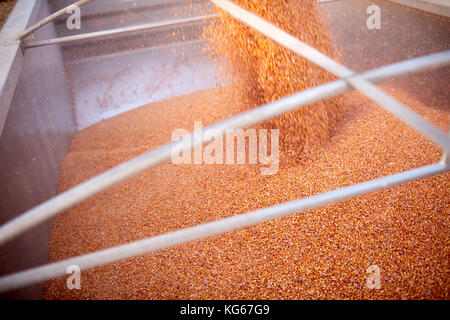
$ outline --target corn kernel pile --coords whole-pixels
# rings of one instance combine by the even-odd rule
[[[46,283],[46,299],[369,299],[449,299],[449,204],[450,172],[271,221],[251,227],[188,243],[81,272],[81,290],[69,290],[66,285],[67,275]],[[300,163],[284,161],[281,153],[279,174],[261,177],[258,165],[174,165],[169,162],[144,172],[66,211],[55,218],[49,242],[49,258],[52,262],[150,237],[293,200],[440,161],[441,151],[428,140],[357,92],[353,92],[342,99],[352,110],[320,152]],[[205,126],[239,113],[240,104],[227,99],[223,91],[213,89],[154,103],[96,124],[76,134],[62,165],[59,188],[63,191],[104,171],[169,141],[171,132],[177,128],[193,129],[193,121],[201,120]],[[427,107],[397,91],[394,96],[421,113],[443,130],[449,125],[449,112]],[[366,269],[373,265],[379,266],[381,274],[381,289],[369,289],[366,285],[368,275]]]
[[[240,95],[242,108],[250,108],[270,102],[291,94],[326,83],[334,79],[331,74],[296,54],[276,43],[235,19],[221,9],[215,8],[215,12],[220,17],[205,28],[204,39],[210,39],[210,48],[218,58],[217,65],[221,66],[225,58],[225,67],[220,69],[231,81]],[[268,21],[304,42],[313,46],[329,57],[339,60],[339,53],[332,47],[330,38],[318,10],[315,6],[316,0],[291,1],[283,0],[236,0],[235,3]],[[329,138],[329,127],[338,117],[341,111],[342,104],[339,98],[333,98],[278,117],[267,121],[266,126],[279,129],[284,133],[280,138],[281,145],[292,153],[300,155],[305,147],[310,147]]]
[[[450,172],[438,175],[249,227],[83,271],[81,290],[69,290],[66,285],[67,276],[46,282],[45,299],[449,299],[449,204]],[[55,218],[49,241],[49,260],[53,262],[297,199],[430,164],[440,160],[442,150],[427,139],[359,93],[354,91],[338,99],[329,100],[270,121],[266,125],[279,128],[281,141],[279,173],[261,177],[258,165],[175,165],[169,162],[141,173],[71,208]],[[250,108],[332,80],[329,74],[266,39],[219,11],[220,17],[205,32],[218,58],[225,57],[227,64],[223,74],[230,74],[233,85],[228,88],[211,89],[150,104],[96,124],[77,133],[62,164],[59,188],[62,192],[100,173],[170,141],[173,130],[181,127],[192,131],[194,121],[202,121],[205,127]],[[312,1],[234,1],[332,57],[337,57]],[[443,130],[447,130],[450,117],[448,110],[425,106],[404,92],[383,88]],[[380,289],[367,287],[368,270],[372,266],[378,266],[381,278]],[[309,145],[320,148],[300,161],[290,161],[293,153],[305,155]]]
[[[14,7],[17,1],[18,0],[8,0],[6,1],[1,1],[0,4],[0,27],[1,29],[8,18],[10,13]]]

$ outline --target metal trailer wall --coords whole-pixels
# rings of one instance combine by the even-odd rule
[[[148,103],[215,87],[217,71],[201,50],[203,46],[199,38],[202,33],[204,22],[200,22],[161,27],[154,30],[146,30],[61,44],[63,57],[74,107],[77,129],[82,129],[101,120]],[[66,16],[54,21],[58,37],[63,37],[159,22],[163,22],[206,15],[212,4],[206,0],[165,0],[115,1],[95,0],[81,8],[81,30],[69,30],[66,26]],[[49,0],[53,13],[70,4],[70,1]]]
[[[0,224],[5,223],[29,209],[50,198],[56,194],[60,165],[75,131],[75,126],[71,100],[67,88],[60,46],[49,46],[23,52],[23,64],[19,66],[20,73],[0,140]],[[48,262],[48,238],[52,221],[40,225],[0,248],[0,274],[7,274]],[[0,298],[17,299],[42,299],[44,284],[38,284],[0,296]],[[46,0],[27,1],[34,8],[29,25],[49,15],[51,11]],[[36,38],[50,38],[56,36],[54,25],[50,23],[35,33]]]

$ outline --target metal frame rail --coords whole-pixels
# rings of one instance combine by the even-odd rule
[[[217,130],[224,136],[226,129],[245,128],[279,115],[352,90],[357,89],[437,144],[444,148],[441,162],[334,190],[320,194],[238,215],[138,241],[12,274],[0,277],[0,292],[8,291],[64,275],[68,266],[77,265],[82,269],[87,269],[165,248],[234,230],[350,198],[448,171],[450,166],[448,153],[450,149],[450,137],[376,87],[371,82],[378,82],[392,77],[434,68],[450,64],[450,51],[443,52],[400,62],[358,74],[343,66],[311,47],[260,18],[227,0],[211,0],[214,4],[242,22],[257,30],[271,39],[342,78],[338,80],[286,97],[215,124],[204,129],[201,140],[194,139],[192,146],[190,142],[194,137],[194,133],[179,140],[162,146],[107,171],[85,182],[50,199],[0,227],[0,246],[23,232],[86,199],[130,177],[170,159],[173,147],[178,151],[193,149],[207,143],[211,140],[210,130]],[[48,23],[55,14],[43,20]]]
[[[132,32],[147,31],[154,29],[185,24],[200,22],[213,18],[216,15],[207,15],[203,16],[191,17],[189,18],[175,19],[167,21],[151,23],[127,27],[113,29],[76,35],[57,38],[39,41],[27,41],[23,42],[23,46],[25,49],[50,45],[67,43],[76,41],[93,39],[116,35],[128,33]]]
[[[34,33],[37,30],[43,26],[51,22],[64,15],[66,15],[69,10],[74,7],[80,7],[94,0],[81,0],[74,3],[73,4],[62,9],[45,18],[33,25],[28,28],[19,34],[17,35],[16,40],[23,40]]]

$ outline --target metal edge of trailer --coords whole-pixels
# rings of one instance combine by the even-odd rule
[[[35,0],[18,0],[8,19],[0,32],[0,136],[2,134],[13,96],[21,71],[24,59],[24,55],[22,50],[20,41],[14,40],[17,35],[24,30],[32,19],[34,15],[37,15],[40,6],[40,2]]]
[[[391,2],[411,8],[419,10],[437,15],[446,17],[450,18],[450,2],[447,0],[388,0]]]
[[[0,34],[1,79],[0,86],[1,127],[0,144],[0,221],[7,221],[17,216],[24,211],[56,195],[59,170],[63,157],[66,153],[71,139],[75,131],[74,118],[71,101],[66,84],[61,52],[59,46],[39,48],[30,52],[25,51],[16,38],[18,34],[37,21],[52,13],[47,0],[18,0]],[[48,239],[52,221],[48,222],[21,236],[6,246],[0,248],[0,274],[7,274],[15,270],[48,262]],[[39,284],[11,292],[6,295],[0,295],[0,299],[43,299],[44,285]],[[54,24],[49,24],[35,32],[38,38],[56,37]]]
[[[120,14],[125,10],[129,11],[134,10],[153,10],[165,7],[174,7],[186,4],[186,0],[151,0],[153,1],[145,0],[122,0],[118,1],[104,0],[96,0],[89,3],[89,10],[83,13],[83,17],[88,19],[99,15],[110,14]],[[57,0],[57,10],[70,5],[76,0]],[[209,0],[191,0],[189,1],[192,5],[205,4],[209,3]],[[61,17],[55,20],[57,22],[63,22]]]

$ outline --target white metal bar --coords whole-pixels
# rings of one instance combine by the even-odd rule
[[[379,104],[387,110],[430,139],[445,149],[450,149],[450,140],[446,134],[424,119],[370,83],[358,77],[349,77],[354,74],[353,71],[338,63],[320,52],[316,49],[308,45],[259,17],[238,6],[227,0],[211,0],[214,4],[228,13],[235,18],[244,23],[285,47],[300,55],[330,72],[342,78],[344,78],[355,88],[361,91],[367,96]]]
[[[178,19],[168,20],[170,21],[157,22],[133,26],[126,27],[107,30],[76,35],[57,38],[44,40],[40,41],[28,41],[23,43],[23,47],[26,49],[57,44],[60,44],[78,41],[99,38],[127,33],[134,32],[149,30],[165,27],[174,26],[176,25],[193,23],[201,21],[215,17],[215,15],[204,15],[206,16],[201,16]]]
[[[443,154],[441,158],[441,162],[446,165],[449,166],[450,166],[450,157],[449,155],[450,149],[446,149]],[[448,136],[450,137],[450,129],[448,132]]]
[[[447,171],[449,167],[440,162],[431,165],[376,179],[290,202],[283,203],[275,206],[269,207],[219,220],[180,230],[92,253],[5,276],[0,278],[0,292],[16,289],[64,275],[68,266],[76,265],[83,269],[87,269],[166,248],[223,233],[250,226],[270,220],[282,217],[347,199],[360,195],[380,190]]]
[[[24,31],[20,33],[16,36],[16,40],[22,40],[40,28],[45,25],[66,14],[67,14],[67,10],[75,6],[80,7],[94,0],[81,0],[76,2],[71,5],[64,8],[54,13],[31,26]]]
[[[190,140],[194,135],[186,137],[182,140],[162,146],[107,171],[48,200],[0,227],[0,245],[6,242],[19,234],[52,217],[64,210],[136,174],[170,159],[172,148],[176,146],[187,149],[191,145]],[[205,129],[204,133],[210,129],[216,129],[223,135],[226,129],[245,128],[276,116],[324,99],[344,93],[353,89],[345,80],[341,79],[332,82],[276,101],[225,120]],[[370,81],[381,81],[395,75],[399,75],[437,67],[450,64],[450,51],[413,59],[363,73],[358,77]],[[192,145],[192,149],[208,142],[204,137],[201,141]]]

